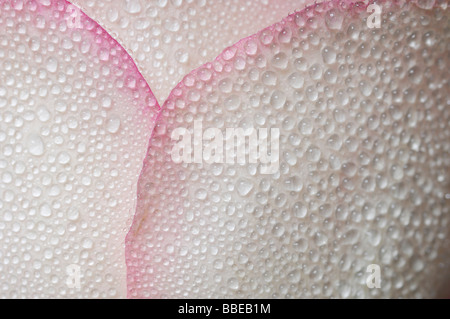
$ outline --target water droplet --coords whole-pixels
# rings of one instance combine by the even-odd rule
[[[98,56],[101,61],[107,61],[109,60],[110,50],[106,48],[100,48],[98,51]]]
[[[121,121],[119,117],[111,117],[111,118],[107,120],[107,131],[114,134],[118,132],[121,125]]]
[[[176,32],[180,29],[180,25],[178,20],[174,18],[167,18],[166,20],[165,18],[163,25],[165,29],[172,32]]]
[[[304,119],[300,121],[298,125],[298,130],[304,135],[308,135],[312,134],[313,130],[313,126],[310,120],[308,119]]]
[[[101,98],[101,105],[105,108],[110,108],[112,104],[112,100],[110,96],[109,96],[106,95]]]
[[[272,58],[272,62],[275,67],[279,69],[284,69],[286,68],[288,63],[288,59],[285,53],[282,52],[277,54]]]
[[[335,30],[340,30],[342,26],[343,20],[344,18],[342,14],[337,8],[333,8],[326,13],[325,18],[325,22],[328,27],[329,28]]]
[[[277,237],[281,237],[285,232],[285,228],[281,223],[276,223],[272,229],[272,234]]]
[[[50,217],[52,213],[51,207],[47,204],[42,204],[39,209],[39,212],[41,216],[46,217]]]
[[[336,60],[336,53],[334,49],[328,46],[326,46],[322,51],[322,56],[324,63],[329,64],[333,64]]]
[[[246,196],[251,191],[253,187],[253,183],[249,180],[245,179],[240,179],[238,182],[237,186],[237,190],[240,196]]]
[[[288,281],[291,283],[295,284],[299,283],[301,278],[301,274],[300,270],[297,269],[292,271],[288,274]]]
[[[69,163],[71,159],[70,155],[66,152],[60,152],[58,155],[57,159],[60,164],[65,164]]]
[[[298,89],[302,87],[304,83],[304,78],[298,72],[294,72],[288,77],[288,81],[291,87]]]
[[[418,0],[417,3],[418,6],[423,9],[432,9],[435,4],[435,0]]]
[[[28,142],[27,144],[30,155],[31,154],[35,156],[39,156],[43,154],[44,152],[45,147],[43,141],[39,135],[35,134],[31,134],[28,138]]]
[[[322,68],[320,64],[316,63],[309,68],[309,74],[311,78],[311,79],[315,80],[319,80],[322,76]]]
[[[235,290],[239,289],[239,282],[237,278],[230,278],[228,281],[228,287],[233,290]]]
[[[232,95],[225,100],[224,104],[226,109],[230,111],[237,110],[240,104],[240,98],[236,95]]]
[[[72,221],[74,221],[78,219],[80,215],[79,210],[76,208],[73,207],[69,208],[66,214],[67,218]]]
[[[284,92],[277,90],[275,90],[272,94],[270,101],[271,105],[276,109],[279,109],[283,107],[286,101],[286,96]]]
[[[39,50],[41,45],[40,40],[38,37],[32,37],[29,41],[29,46],[31,50],[35,52]]]
[[[307,213],[307,209],[305,205],[299,202],[296,202],[293,207],[292,210],[293,213],[295,217],[299,218],[303,218],[305,217]]]
[[[314,237],[314,240],[317,246],[321,246],[326,244],[328,240],[328,237],[324,234],[321,232],[317,232]]]
[[[57,71],[58,67],[58,63],[57,59],[51,57],[47,59],[46,67],[49,72],[53,73]]]
[[[180,63],[186,63],[188,61],[189,57],[189,53],[186,51],[182,49],[177,49],[179,50],[175,51],[175,56],[176,60]]]
[[[197,199],[202,200],[206,199],[207,195],[207,191],[205,189],[201,188],[196,191],[195,195]]]
[[[287,27],[284,27],[279,34],[278,38],[281,43],[289,43],[291,41],[292,33],[291,29]]]
[[[275,86],[277,83],[277,76],[275,72],[271,71],[267,71],[262,74],[262,82],[266,85],[271,86]]]
[[[294,176],[286,179],[284,183],[287,190],[292,191],[299,192],[303,188],[303,184],[301,180],[298,176]]]
[[[250,39],[245,43],[244,48],[246,53],[251,56],[256,54],[258,49],[257,43],[252,39]]]
[[[83,238],[82,241],[82,247],[86,249],[91,249],[93,246],[93,241],[89,238]]]
[[[140,12],[141,10],[141,5],[140,0],[125,0],[124,3],[124,10],[129,13],[131,14],[135,14]]]

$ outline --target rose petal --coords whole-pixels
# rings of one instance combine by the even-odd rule
[[[0,265],[0,298],[118,297],[126,295],[126,271],[124,249],[124,240],[134,212],[137,181],[148,142],[159,107],[147,84],[124,49],[97,24],[66,1],[50,0],[28,1],[1,1],[0,2]]]
[[[450,110],[447,105],[449,56],[447,47],[449,20],[445,5],[434,7],[427,2],[412,3],[377,1],[382,10],[381,29],[367,27],[367,4],[334,1],[305,9],[225,50],[217,59],[193,71],[173,90],[165,104],[153,137],[139,182],[137,212],[127,240],[127,256],[129,297],[229,298],[330,297],[434,297],[449,275],[449,228]],[[199,163],[174,162],[174,146],[179,145],[179,137],[171,138],[178,128],[185,128],[194,140],[194,125],[202,126],[201,135],[209,128],[218,129],[225,136],[226,128],[256,128],[261,135],[263,129],[279,129],[279,166],[274,173],[263,175],[261,162],[240,164],[223,162],[208,164],[200,151]],[[374,263],[381,269],[381,289],[371,289],[365,284]]]
[[[97,21],[118,39],[130,53],[139,66],[158,100],[164,102],[170,92],[189,71],[211,60],[225,48],[242,38],[250,35],[280,20],[296,9],[301,9],[315,0],[212,0],[193,1],[173,0],[151,1],[131,0],[72,0],[91,17]]]

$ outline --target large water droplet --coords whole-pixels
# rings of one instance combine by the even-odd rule
[[[326,13],[325,18],[325,22],[329,29],[340,30],[342,26],[343,21],[343,17],[341,12],[337,9],[333,8]]]
[[[239,195],[244,196],[245,196],[252,190],[253,186],[252,182],[250,180],[244,179],[242,179],[238,181],[237,188]]]
[[[114,133],[118,132],[121,124],[121,121],[119,117],[111,117],[107,122],[107,128],[108,132],[113,133]]]
[[[51,216],[52,212],[51,207],[46,203],[42,205],[41,205],[39,209],[40,216],[47,217]]]
[[[37,156],[43,155],[45,147],[44,143],[42,139],[39,135],[35,134],[31,134],[28,138],[28,144],[27,142],[28,149],[30,154]]]
[[[124,10],[129,13],[132,14],[139,13],[141,10],[141,5],[139,0],[125,0],[124,5]]]

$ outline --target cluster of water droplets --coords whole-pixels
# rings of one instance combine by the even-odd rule
[[[412,3],[380,1],[383,10],[381,28],[369,29],[366,24],[368,14],[364,5],[346,5],[336,1],[310,7],[227,49],[214,61],[187,75],[165,104],[150,145],[139,186],[137,214],[127,240],[127,259],[130,297],[268,297],[272,298],[307,297],[434,297],[449,271],[450,113],[448,94],[448,12],[440,6],[428,11]],[[171,140],[171,134],[176,128],[185,127],[194,136],[193,127],[196,120],[202,120],[203,129],[218,128],[225,134],[225,128],[278,128],[280,132],[279,168],[275,174],[260,174],[261,164],[190,163],[173,161],[171,151],[178,140]],[[366,285],[367,267],[372,264],[381,266],[381,289],[371,289]]]
[[[128,55],[104,30],[84,15],[80,15],[80,26],[69,28],[70,11],[68,3],[48,0],[32,1],[0,1],[0,265],[0,298],[93,297],[125,297],[124,237],[134,211],[136,184],[156,111],[156,101]],[[71,265],[79,266],[79,286],[72,284],[66,269]]]
[[[139,66],[159,101],[165,101],[171,91],[188,72],[217,56],[223,49],[244,37],[255,33],[269,25],[281,20],[296,9],[303,8],[306,3],[313,2],[306,0],[289,0],[285,1],[267,0],[146,0],[72,0],[75,4],[79,5],[87,14],[106,28],[130,53]]]

